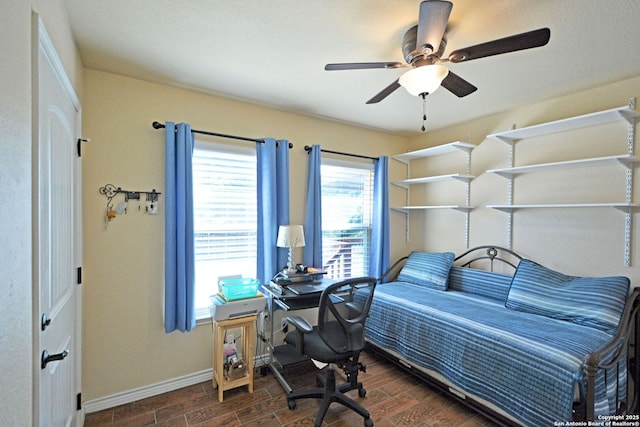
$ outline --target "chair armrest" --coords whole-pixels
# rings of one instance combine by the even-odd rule
[[[299,316],[287,316],[286,321],[295,327],[299,331],[303,333],[309,333],[313,331],[313,327],[308,321],[303,318]]]
[[[303,318],[299,316],[289,316],[285,318],[287,322],[295,327],[295,347],[298,354],[304,355],[304,335],[312,332],[313,328],[311,324]],[[291,332],[287,337],[291,336]]]

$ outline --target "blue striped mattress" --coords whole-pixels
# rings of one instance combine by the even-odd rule
[[[495,405],[525,425],[537,426],[551,425],[555,422],[572,420],[572,407],[576,382],[583,387],[585,380],[582,368],[585,355],[602,347],[612,336],[607,332],[581,325],[505,308],[504,301],[493,295],[485,296],[453,290],[442,291],[404,282],[395,282],[377,285],[366,328],[366,339],[382,349],[392,350],[412,364],[438,372],[466,393],[477,396]],[[598,378],[596,394],[596,413],[610,413],[609,402],[602,378]]]

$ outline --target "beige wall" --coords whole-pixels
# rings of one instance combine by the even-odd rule
[[[291,222],[303,222],[307,163],[303,145],[319,143],[326,148],[374,156],[392,154],[467,138],[479,146],[472,153],[471,173],[478,177],[471,183],[471,204],[478,207],[470,214],[470,245],[506,244],[506,213],[484,207],[489,203],[506,203],[507,180],[484,171],[507,166],[508,145],[485,138],[487,134],[509,129],[514,122],[519,127],[627,104],[640,80],[635,79],[533,105],[450,128],[429,132],[409,141],[399,137],[193,92],[89,70],[85,73],[84,134],[92,139],[84,154],[84,384],[84,397],[91,400],[207,369],[211,362],[210,325],[197,326],[193,332],[165,334],[162,327],[163,251],[163,197],[159,216],[149,216],[130,206],[129,213],[105,225],[104,216],[106,200],[97,190],[108,183],[125,188],[163,190],[163,131],[153,130],[151,121],[188,121],[194,128],[253,137],[269,136],[288,139],[295,145],[291,152]],[[640,254],[634,251],[631,268],[622,267],[624,215],[613,209],[519,211],[514,214],[513,247],[524,255],[570,274],[624,274],[638,281]],[[515,180],[516,201],[527,202],[549,196],[564,200],[575,196],[582,202],[624,198],[624,171],[615,165],[608,170],[598,167],[529,176]],[[516,165],[622,153],[626,152],[626,125],[619,123],[516,145]],[[409,223],[410,243],[405,242],[405,215],[392,211],[392,260],[413,249],[462,251],[464,247],[464,214],[454,211],[412,212]],[[411,192],[413,203],[464,203],[464,190],[460,183],[426,185]],[[457,154],[411,165],[413,176],[464,171],[464,155]],[[390,180],[405,178],[405,165],[391,159]],[[392,185],[391,206],[404,205],[405,191]],[[637,224],[633,230],[636,243]]]
[[[163,252],[164,196],[160,196],[160,210],[157,216],[146,215],[132,204],[126,215],[119,216],[105,226],[106,199],[97,190],[108,183],[127,189],[164,191],[164,131],[151,128],[152,121],[189,122],[193,128],[252,137],[272,137],[291,140],[295,147],[290,151],[291,197],[291,223],[303,223],[306,196],[307,158],[304,145],[320,144],[325,148],[372,156],[403,152],[406,148],[406,139],[364,129],[283,112],[194,92],[95,71],[86,70],[86,79],[83,130],[91,142],[85,145],[83,159],[84,250],[84,398],[91,400],[204,370],[211,367],[211,325],[203,325],[190,332],[165,334],[162,321],[163,287]],[[405,243],[401,241],[392,245],[393,258],[406,251]],[[404,229],[403,217],[397,216],[392,221],[393,230]]]
[[[471,184],[471,205],[477,207],[470,214],[470,245],[493,244],[506,245],[507,214],[490,208],[486,204],[507,204],[507,180],[494,174],[487,174],[485,170],[507,167],[509,147],[505,143],[486,138],[488,134],[509,130],[514,123],[518,128],[569,117],[627,105],[630,98],[640,96],[640,77],[531,105],[450,128],[430,132],[410,140],[410,150],[470,138],[477,147],[472,153],[471,174],[477,177]],[[631,267],[624,267],[624,213],[612,208],[589,208],[585,209],[537,209],[516,211],[513,216],[513,248],[525,256],[567,273],[578,275],[599,275],[622,274],[630,277],[633,283],[640,283],[640,251],[637,243],[640,239],[638,209],[633,215],[633,230]],[[625,168],[615,165],[530,174],[517,177],[514,184],[514,203],[581,203],[625,200]],[[627,153],[627,123],[620,122],[518,142],[515,147],[515,166]],[[464,248],[463,230],[464,214],[457,212],[428,212],[411,214],[411,224],[416,236],[410,246],[431,250],[453,250],[458,252]],[[426,185],[411,192],[416,204],[421,199],[433,203],[463,203],[464,187],[459,183]],[[413,175],[463,172],[464,156],[456,154],[413,164]],[[636,166],[633,201],[640,202],[640,175]],[[635,154],[640,155],[640,146],[636,135]]]
[[[38,313],[33,309],[31,229],[32,186],[31,181],[32,114],[31,55],[32,42],[37,48],[37,41],[31,39],[33,9],[39,13],[76,91],[82,85],[82,69],[72,38],[64,8],[59,0],[38,1],[8,0],[2,2],[2,12],[0,16],[0,59],[2,66],[0,77],[0,133],[2,137],[0,144],[0,198],[3,208],[0,212],[0,312],[4,316],[0,328],[0,346],[4,351],[0,361],[2,384],[0,395],[0,425],[31,425],[37,411],[36,393],[38,368],[35,363],[39,356],[33,349],[35,324]]]

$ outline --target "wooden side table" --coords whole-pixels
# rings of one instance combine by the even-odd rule
[[[257,319],[257,315],[253,315],[219,321],[213,321],[213,386],[218,388],[218,398],[219,402],[223,402],[223,391],[246,385],[247,385],[249,393],[253,393],[253,375],[254,365],[253,361],[254,353],[255,325]],[[241,343],[242,355],[247,368],[247,374],[243,377],[231,380],[227,379],[224,372],[224,340],[227,330],[234,329],[241,328],[242,345]]]

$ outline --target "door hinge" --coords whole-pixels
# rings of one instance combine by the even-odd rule
[[[78,267],[77,270],[77,283],[78,285],[82,284],[82,267]]]
[[[82,408],[82,397],[81,393],[77,393],[76,400],[76,408],[77,410],[81,410]]]
[[[80,157],[82,156],[82,152],[81,148],[82,142],[88,142],[92,141],[88,138],[78,138],[77,141],[77,156]]]

